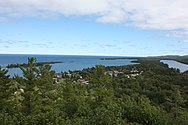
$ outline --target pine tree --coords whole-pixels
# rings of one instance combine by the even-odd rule
[[[9,70],[3,69],[2,70],[0,66],[0,111],[2,112],[6,112],[6,109],[8,109],[7,104],[8,104],[7,99],[10,95],[10,92],[8,91],[9,85],[9,83],[11,79],[9,77],[11,76],[7,75],[8,71]]]

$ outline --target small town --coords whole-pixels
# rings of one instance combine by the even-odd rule
[[[67,71],[69,72],[56,73],[53,79],[55,83],[60,83],[58,82],[62,81],[66,79],[68,79],[75,83],[88,84],[90,83],[89,79],[87,77],[83,77],[83,76],[79,74],[81,73],[77,71],[75,72]],[[129,79],[133,79],[138,76],[142,74],[144,72],[142,71],[138,71],[137,69],[133,69],[128,72],[130,73],[126,73],[121,71],[113,70],[115,71],[107,71],[106,70],[105,75],[109,75],[111,77],[120,77],[118,76],[124,77]]]

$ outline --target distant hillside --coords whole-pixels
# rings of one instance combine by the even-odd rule
[[[188,64],[188,55],[183,56],[173,55],[168,55],[166,56],[157,56],[143,57],[128,57],[114,58],[101,58],[101,60],[111,60],[126,59],[136,59],[136,61],[135,60],[131,62],[137,62],[140,63],[144,61],[153,61],[151,60],[155,61],[159,60],[157,61],[164,60],[173,60],[177,61],[181,63]]]

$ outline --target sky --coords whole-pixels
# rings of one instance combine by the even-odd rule
[[[95,55],[118,56],[147,56],[170,55],[188,55],[188,0],[0,0],[0,54],[47,54],[70,55]]]

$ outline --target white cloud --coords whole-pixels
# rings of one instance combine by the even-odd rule
[[[179,32],[181,31],[171,31],[165,35],[168,37],[174,37],[179,38],[183,38],[187,37],[188,33],[187,31]]]
[[[109,23],[118,23],[126,25],[129,25],[146,29],[174,30],[179,29],[188,30],[188,0],[0,0],[0,15],[3,15],[4,17],[0,17],[0,21],[5,19],[5,17],[10,18],[26,16],[37,16],[41,17],[62,16],[60,15],[69,16],[89,16],[91,15],[96,17],[96,22]]]
[[[173,37],[182,39],[183,42],[188,42],[188,30],[184,30],[182,31],[171,31],[166,34],[167,37]]]

